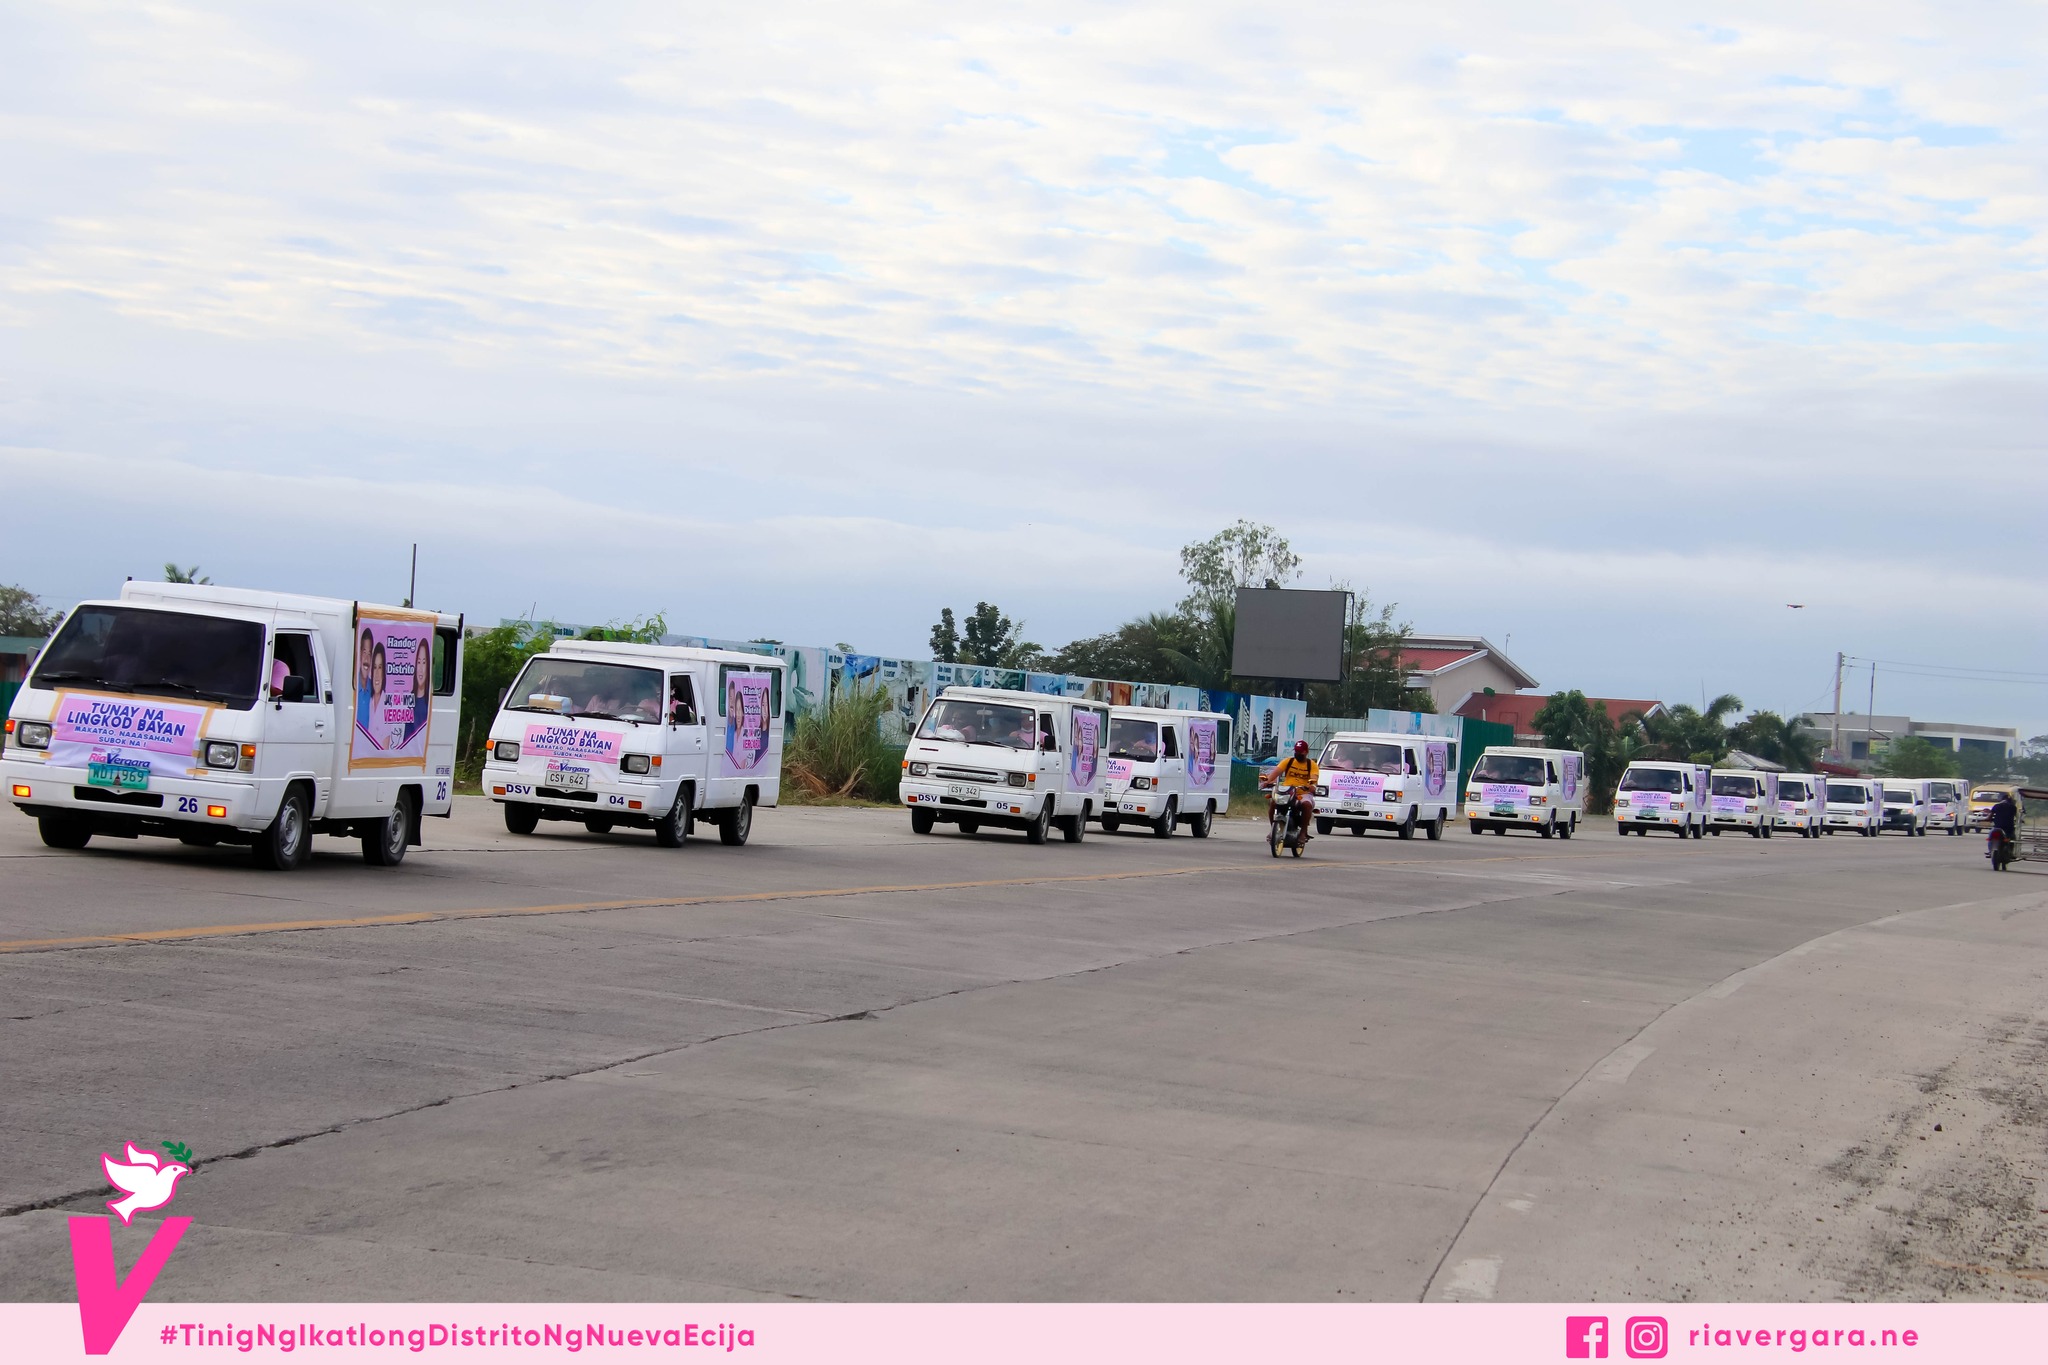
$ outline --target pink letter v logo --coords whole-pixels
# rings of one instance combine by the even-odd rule
[[[68,1219],[85,1353],[105,1356],[111,1349],[191,1223],[190,1217],[165,1218],[125,1282],[117,1280],[111,1241],[111,1220],[105,1217],[73,1216]]]

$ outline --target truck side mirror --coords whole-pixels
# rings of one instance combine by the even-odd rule
[[[669,719],[671,724],[680,725],[695,723],[689,704],[678,700],[671,707]]]
[[[284,702],[300,702],[304,700],[308,691],[306,678],[296,675],[288,675],[283,681],[281,687],[281,697]]]
[[[1043,734],[1040,738],[1040,750],[1044,752],[1054,752],[1054,738],[1049,734]]]

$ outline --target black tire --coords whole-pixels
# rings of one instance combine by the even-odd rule
[[[1334,827],[1333,819],[1318,816],[1315,820],[1315,826],[1317,834],[1326,835],[1331,834]],[[1359,827],[1353,824],[1353,830]]]
[[[1280,849],[1283,836],[1282,829],[1282,823],[1277,812],[1269,814],[1269,829],[1267,842],[1272,857],[1277,859],[1280,853]]]
[[[957,821],[956,826],[959,832],[964,835],[972,835],[977,833],[980,827],[980,820],[963,818]]]
[[[914,834],[925,835],[932,833],[935,826],[935,817],[932,811],[922,808],[912,808],[910,812],[911,829]]]
[[[401,792],[393,812],[371,824],[360,839],[363,860],[372,866],[395,867],[402,863],[406,853],[411,825],[411,792]]]
[[[1119,830],[1121,822],[1120,817],[1114,813],[1105,812],[1101,819],[1102,830],[1106,833],[1114,833]]]
[[[1205,839],[1210,836],[1215,818],[1213,806],[1206,808],[1189,820],[1189,831],[1192,838]]]
[[[1705,825],[1701,824],[1693,827],[1693,838],[1696,840],[1703,839],[1705,831]]]
[[[1411,807],[1408,812],[1403,822],[1397,829],[1397,837],[1402,840],[1412,840],[1416,831],[1417,823],[1415,808]]]
[[[541,816],[538,808],[528,803],[506,803],[503,807],[505,825],[509,832],[518,835],[530,835],[537,829]]]
[[[1085,836],[1088,817],[1085,811],[1059,820],[1064,841],[1071,844],[1082,842]]]
[[[690,792],[688,786],[681,786],[678,791],[676,799],[668,811],[655,822],[654,831],[658,847],[665,848],[679,848],[684,846],[692,832],[693,814],[689,802]]]
[[[1557,833],[1557,825],[1554,817],[1542,826],[1539,831],[1540,835],[1543,839],[1553,839]]]
[[[1617,822],[1617,832],[1620,836],[1627,837],[1630,831],[1627,825]]]
[[[1048,841],[1052,815],[1053,799],[1049,797],[1040,807],[1036,816],[1026,828],[1027,843],[1033,845],[1043,845]]]
[[[1476,822],[1469,822],[1470,833],[1475,836],[1481,833],[1481,826]]]
[[[1440,841],[1445,831],[1446,817],[1440,812],[1426,827],[1426,838],[1430,841]]]
[[[602,835],[610,832],[614,827],[614,823],[609,817],[595,816],[585,817],[583,822],[586,829],[590,833]]]
[[[43,843],[52,849],[73,850],[85,849],[92,836],[92,828],[88,821],[82,817],[67,815],[44,815],[38,817],[39,834]]]
[[[1496,824],[1491,831],[1495,834],[1504,837],[1507,827],[1503,824]]]
[[[1576,831],[1576,820],[1566,822],[1559,826],[1558,833],[1559,837],[1566,840],[1573,838]]]
[[[1152,833],[1155,838],[1169,838],[1173,833],[1178,822],[1177,798],[1169,797],[1165,811],[1152,825]]]
[[[274,871],[293,871],[309,860],[311,835],[306,798],[303,788],[294,786],[288,790],[271,824],[257,837],[252,849],[252,857],[258,867]]]
[[[724,846],[741,847],[747,843],[751,830],[753,803],[744,800],[740,806],[726,813],[719,826],[720,841]]]
[[[211,829],[202,828],[188,831],[178,835],[179,842],[187,847],[208,848],[217,847],[220,842],[219,832]]]
[[[1356,837],[1363,837],[1366,832],[1366,825],[1362,822],[1354,822],[1349,827],[1351,834]]]

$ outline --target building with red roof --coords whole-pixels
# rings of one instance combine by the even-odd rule
[[[1468,718],[1507,724],[1513,727],[1517,742],[1542,742],[1534,722],[1535,716],[1551,700],[1548,694],[1491,694],[1482,692],[1468,697],[1457,707],[1455,714]],[[1663,703],[1653,700],[1588,697],[1589,703],[1604,704],[1609,718],[1617,722],[1633,711],[1646,717],[1663,713],[1666,709]]]
[[[1538,685],[1537,680],[1511,661],[1497,646],[1481,636],[1410,634],[1399,657],[1408,674],[1407,686],[1428,691],[1439,714],[1449,714],[1468,697],[1491,689],[1495,694],[1513,694]]]

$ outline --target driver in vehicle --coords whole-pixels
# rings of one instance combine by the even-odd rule
[[[1292,756],[1275,766],[1268,783],[1271,793],[1292,788],[1301,811],[1301,838],[1304,845],[1312,836],[1315,791],[1319,778],[1319,767],[1309,756],[1309,747],[1306,741],[1297,741]],[[1269,793],[1268,808],[1269,820],[1272,812],[1272,799]]]

